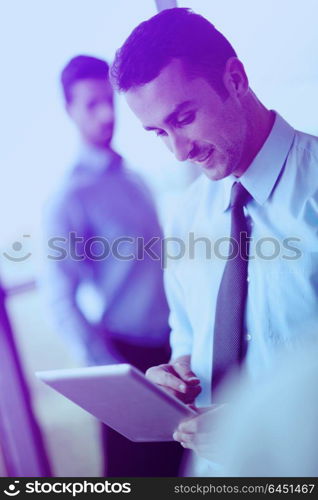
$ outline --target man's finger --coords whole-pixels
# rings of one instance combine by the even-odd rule
[[[191,435],[178,431],[178,430],[173,433],[173,439],[176,441],[185,443],[190,444],[192,443],[192,435]]]
[[[166,392],[178,398],[179,400],[180,398],[180,394],[179,392],[172,389],[168,387],[164,386],[162,386],[158,384],[159,386],[160,387],[166,391],[164,392]]]
[[[175,361],[172,366],[176,372],[183,380],[187,382],[187,384],[194,385],[196,385],[200,383],[199,379],[190,368],[189,362],[180,360],[182,361]]]
[[[166,386],[163,386],[159,384],[156,385],[158,385],[167,392],[175,397],[180,400],[188,406],[192,408],[192,409],[196,409],[196,407],[192,404],[195,399],[196,395],[197,397],[198,391],[192,390],[195,388],[187,388],[187,392],[183,393],[180,392],[170,388]]]
[[[195,399],[202,389],[198,386],[192,387],[187,386],[186,390],[187,391],[183,393],[176,391],[174,395],[183,402],[188,405],[194,403]]]
[[[180,379],[177,375],[173,374],[173,367],[170,365],[160,365],[151,368],[147,370],[146,375],[151,381],[157,384],[166,388],[172,389],[181,393],[185,393],[187,389],[186,385],[183,380]]]

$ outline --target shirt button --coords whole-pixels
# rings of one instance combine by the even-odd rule
[[[247,281],[249,284],[250,280],[250,277],[248,275],[247,277]]]
[[[248,342],[251,341],[252,337],[250,334],[246,334],[246,336],[245,337]]]

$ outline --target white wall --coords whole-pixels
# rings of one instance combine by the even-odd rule
[[[205,16],[229,39],[245,66],[249,77],[251,86],[257,94],[269,108],[278,110],[292,125],[309,133],[318,134],[318,59],[317,55],[318,43],[318,0],[254,0],[179,0],[178,5],[182,7],[190,7],[196,12]]]

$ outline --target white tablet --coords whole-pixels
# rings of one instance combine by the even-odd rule
[[[131,440],[138,442],[173,441],[172,435],[180,422],[186,418],[197,415],[195,411],[191,409],[175,397],[171,395],[147,379],[143,373],[129,364],[117,364],[115,365],[99,366],[70,369],[44,371],[36,372],[37,376],[51,387],[93,415],[98,419]]]

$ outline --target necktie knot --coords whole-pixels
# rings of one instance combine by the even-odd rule
[[[237,182],[233,184],[231,192],[231,203],[230,201],[231,208],[236,207],[242,207],[244,206],[250,201],[251,197],[250,193],[248,192],[240,182]]]

